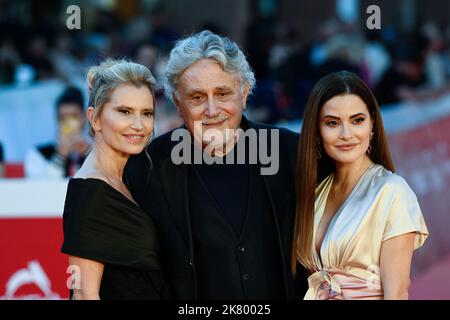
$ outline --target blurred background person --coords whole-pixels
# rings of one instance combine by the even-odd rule
[[[425,70],[426,49],[427,45],[426,39],[418,34],[404,38],[400,38],[396,46],[393,50],[393,63],[391,67],[386,70],[375,89],[374,93],[379,101],[380,105],[387,105],[397,103],[407,99],[415,91],[426,86],[427,80]]]
[[[16,49],[14,46],[12,41],[8,38],[4,38],[2,41],[0,38],[0,84],[8,84],[13,82],[14,80],[15,71],[18,66],[20,62],[20,59]]]
[[[89,148],[89,144],[83,132],[85,120],[83,107],[84,103],[82,94],[80,90],[74,87],[68,87],[58,99],[56,104],[58,121],[58,139],[56,142],[33,147],[27,152],[24,163],[25,167],[25,176],[32,178],[60,178],[72,176],[81,166],[85,158],[85,155]]]
[[[79,44],[76,40],[75,36],[67,32],[61,32],[57,35],[55,35],[54,46],[49,51],[49,56],[57,77],[66,81],[80,80],[84,80],[85,72],[87,66],[82,59],[83,51],[79,48]]]

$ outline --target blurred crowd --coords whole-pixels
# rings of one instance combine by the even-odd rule
[[[248,103],[248,116],[254,120],[273,124],[302,118],[307,98],[312,87],[318,79],[329,73],[345,69],[357,73],[369,84],[383,108],[404,101],[432,99],[450,91],[450,24],[442,25],[432,21],[418,21],[413,29],[406,31],[395,25],[383,25],[382,30],[367,30],[364,20],[357,23],[347,23],[336,18],[321,22],[320,27],[310,32],[311,39],[304,40],[295,28],[275,15],[266,16],[255,13],[249,22],[242,46],[255,72],[257,83],[255,91]],[[77,80],[83,81],[88,67],[107,57],[125,57],[147,66],[160,82],[167,57],[175,41],[185,34],[180,34],[172,28],[163,1],[148,1],[154,5],[136,10],[140,14],[125,18],[116,10],[107,10],[94,6],[83,8],[83,30],[69,30],[60,26],[67,17],[63,9],[64,1],[34,2],[0,0],[0,86],[18,87],[49,79],[60,79],[69,85]],[[156,117],[157,135],[181,124],[175,109],[165,97],[160,86],[157,92],[157,112]],[[225,31],[211,22],[198,26],[197,30],[206,28],[227,35]]]
[[[430,21],[424,22],[409,32],[400,32],[397,26],[387,26],[379,30],[372,30],[353,24],[347,24],[334,19],[323,23],[312,41],[308,43],[302,41],[293,29],[279,21],[267,22],[262,21],[251,29],[247,47],[257,72],[258,86],[253,99],[254,106],[258,108],[265,105],[269,112],[264,120],[275,123],[281,120],[297,119],[302,117],[307,98],[312,87],[317,80],[329,73],[346,69],[359,74],[373,90],[381,106],[384,107],[404,101],[427,99],[439,96],[450,91],[450,25],[441,26]]]

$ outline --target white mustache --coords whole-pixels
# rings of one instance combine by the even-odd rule
[[[228,117],[226,116],[219,116],[219,117],[211,119],[201,121],[203,125],[207,125],[217,123],[219,123],[228,119]]]

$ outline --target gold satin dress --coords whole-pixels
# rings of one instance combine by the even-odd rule
[[[308,278],[309,288],[304,299],[332,300],[355,299],[383,299],[384,295],[380,281],[380,255],[383,241],[406,233],[415,232],[414,250],[422,246],[428,235],[428,231],[416,196],[404,179],[398,175],[389,171],[382,166],[374,163],[364,173],[346,200],[335,214],[330,222],[323,239],[320,249],[320,258],[317,253],[314,240],[312,249],[316,271]],[[316,239],[316,232],[326,206],[327,199],[335,174],[331,174],[320,183],[316,190],[315,210],[313,239]]]

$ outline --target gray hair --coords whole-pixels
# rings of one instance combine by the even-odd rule
[[[121,84],[131,84],[137,87],[144,86],[148,87],[153,97],[153,101],[155,102],[154,92],[156,83],[155,79],[147,67],[124,59],[117,60],[109,58],[101,63],[100,65],[91,67],[88,72],[87,78],[89,86],[89,106],[94,107],[94,119],[100,115],[105,103],[107,103],[113,90]],[[93,137],[94,133],[91,126],[90,129],[90,133]]]
[[[176,89],[176,85],[179,78],[184,71],[197,61],[201,59],[212,59],[217,61],[226,72],[237,74],[241,81],[242,90],[247,83],[250,88],[250,94],[255,86],[255,77],[245,56],[237,44],[226,37],[219,36],[208,30],[204,30],[192,36],[186,38],[177,42],[174,48],[171,50],[169,59],[166,66],[164,84],[165,94],[168,99],[173,102],[173,94]]]

